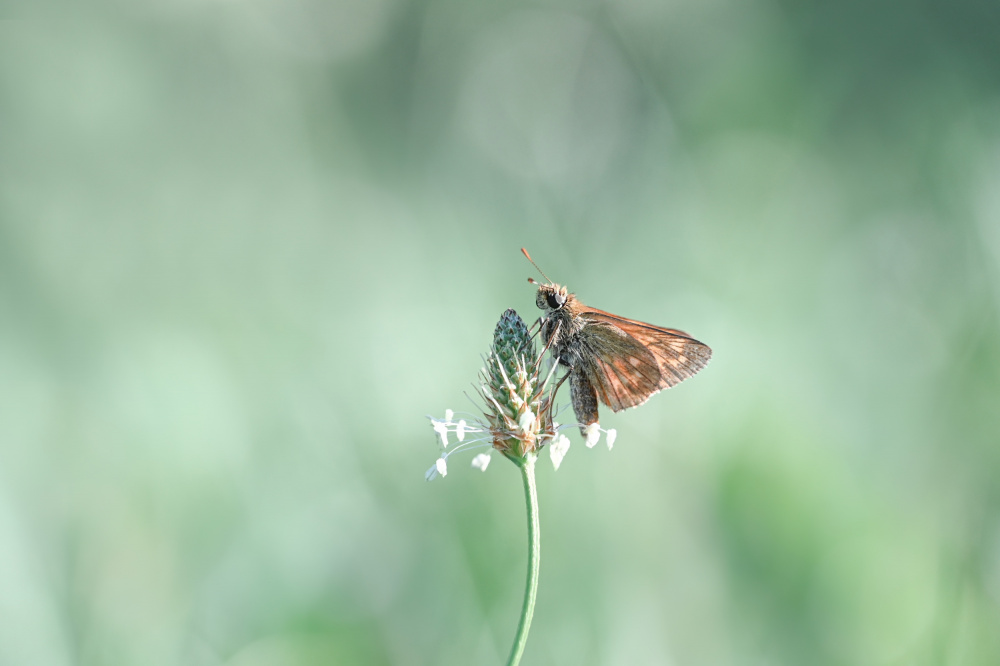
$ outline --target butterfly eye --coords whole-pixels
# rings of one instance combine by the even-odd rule
[[[547,294],[547,302],[550,308],[555,309],[559,309],[565,304],[566,300],[566,295],[556,292]]]

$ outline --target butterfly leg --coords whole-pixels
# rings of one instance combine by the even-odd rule
[[[546,343],[541,353],[543,354],[549,350],[554,336],[550,333],[546,333],[546,326],[548,319],[540,316],[528,330],[530,335],[530,341],[533,341],[539,334],[543,334]],[[556,331],[560,328],[557,324]]]
[[[534,341],[541,331],[541,327],[544,320],[544,318],[538,318],[528,329],[530,337],[530,341]]]
[[[585,428],[599,421],[597,392],[581,368],[578,366],[569,371],[571,399],[574,412],[582,434],[586,437]]]
[[[568,377],[572,374],[572,370],[570,370],[560,378],[553,390],[551,395],[553,396],[553,400],[558,390]]]

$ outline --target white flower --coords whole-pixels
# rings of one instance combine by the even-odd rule
[[[535,421],[535,415],[531,410],[527,410],[519,417],[519,426],[524,433],[532,432]]]
[[[441,444],[443,448],[447,448],[448,444],[447,434],[448,432],[447,421],[441,421],[433,420],[432,422],[433,428],[438,434],[441,440]]]
[[[600,433],[600,428],[598,423],[594,422],[584,428],[583,434],[585,435],[585,443],[588,448],[592,448],[599,441]]]
[[[606,439],[607,445],[609,450],[611,450],[617,437],[617,433],[616,429],[611,428],[606,431]]]
[[[472,463],[472,467],[479,469],[484,472],[485,472],[491,460],[491,455],[484,453],[480,453],[473,458]]]
[[[425,474],[426,480],[432,480],[438,477],[447,475],[446,461],[452,454],[477,448],[486,448],[490,446],[491,438],[488,434],[488,425],[475,419],[470,423],[463,419],[456,421],[454,419],[455,413],[450,409],[445,412],[445,419],[438,419],[428,416],[434,430],[440,439],[443,448],[448,449],[449,444],[448,437],[452,433],[456,435],[458,442],[446,452],[441,454],[441,458]],[[470,439],[467,435],[471,433],[475,436]],[[484,470],[487,463],[481,465]]]
[[[562,461],[570,447],[570,441],[564,434],[559,434],[549,446],[551,460],[555,469],[558,470]]]

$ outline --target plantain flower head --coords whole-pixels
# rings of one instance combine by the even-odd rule
[[[556,441],[557,427],[553,422],[553,397],[548,390],[555,365],[546,373],[542,357],[522,319],[513,309],[508,309],[501,317],[494,331],[493,342],[480,375],[479,396],[486,408],[481,417],[455,420],[455,413],[447,409],[444,420],[429,417],[443,453],[426,475],[429,480],[446,474],[445,460],[456,452],[476,448],[493,449],[515,462],[523,462],[528,456],[535,457],[542,448]],[[481,453],[472,460],[472,466],[484,471],[489,463],[489,453]],[[559,440],[559,450],[552,458],[557,469],[569,445]],[[459,443],[449,450],[451,434]]]

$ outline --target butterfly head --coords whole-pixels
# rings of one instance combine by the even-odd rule
[[[571,296],[568,292],[567,287],[554,284],[543,284],[531,281],[539,286],[536,296],[536,306],[547,313],[557,311],[563,308]]]
[[[528,278],[529,283],[539,286],[536,296],[536,304],[538,308],[548,313],[559,311],[573,298],[573,295],[568,293],[567,287],[553,283],[541,270],[531,258],[526,249],[522,248],[522,253],[535,267],[548,282],[547,284],[542,284],[531,278]]]

